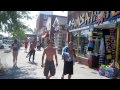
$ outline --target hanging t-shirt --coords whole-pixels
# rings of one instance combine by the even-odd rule
[[[88,51],[93,51],[94,45],[94,40],[89,40],[88,47]]]
[[[99,40],[100,39],[96,38],[94,48],[94,53],[98,54],[99,52]]]
[[[104,54],[105,52],[104,40],[102,38],[100,42],[100,47],[99,52],[100,54]]]

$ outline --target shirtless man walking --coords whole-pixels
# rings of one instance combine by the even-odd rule
[[[48,43],[48,45],[44,50],[42,57],[42,63],[41,67],[43,67],[44,57],[45,53],[46,54],[46,58],[44,72],[44,76],[46,76],[46,79],[50,79],[50,77],[55,75],[56,71],[54,62],[53,58],[55,55],[56,62],[56,66],[58,66],[58,62],[57,57],[56,50],[53,46],[53,44],[50,40]],[[49,73],[50,70],[50,75],[48,75]]]

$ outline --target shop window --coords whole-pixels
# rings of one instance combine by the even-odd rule
[[[78,54],[82,56],[83,56],[87,57],[88,45],[88,39],[89,37],[88,36],[89,32],[88,34],[89,30],[85,31],[87,30],[83,30],[80,32],[79,43]]]
[[[75,32],[74,32],[72,36],[73,40],[72,40],[74,45],[74,49],[75,49],[77,54],[79,55],[77,56],[82,56],[87,57],[88,55],[87,56],[88,46],[88,40],[89,36],[88,38],[89,30],[81,30],[83,31]],[[78,40],[79,40],[79,41],[78,42]]]
[[[72,35],[73,47],[77,53],[78,40],[78,33],[80,32],[73,32]]]

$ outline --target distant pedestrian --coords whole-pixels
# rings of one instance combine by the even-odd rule
[[[45,53],[46,54],[46,58],[44,72],[44,76],[46,76],[46,79],[50,79],[50,77],[55,75],[56,71],[54,63],[53,56],[55,55],[56,62],[56,66],[58,66],[57,56],[56,51],[57,50],[53,47],[53,43],[50,41],[49,40],[48,45],[44,50],[42,57],[42,63],[41,67],[43,67],[44,57]],[[50,75],[48,75],[49,73],[50,70]]]
[[[68,79],[71,79],[71,75],[73,75],[73,62],[74,64],[73,59],[76,58],[75,51],[73,49],[73,43],[71,42],[70,41],[68,46],[65,46],[64,50],[62,51],[65,51],[61,53],[63,53],[64,63],[63,73],[61,79],[64,79],[64,75],[68,74]]]
[[[41,44],[38,40],[37,45],[37,50],[41,50]]]
[[[37,45],[37,38],[34,38],[33,42],[36,49]]]
[[[29,53],[29,61],[30,61],[32,54],[33,56],[33,61],[34,63],[35,55],[35,44],[33,40],[30,45],[29,51],[28,55]]]
[[[29,42],[27,38],[24,42],[25,50],[25,52],[27,52],[28,44]]]
[[[15,39],[13,44],[12,45],[13,57],[13,67],[17,66],[17,60],[19,48],[20,46],[17,40]]]

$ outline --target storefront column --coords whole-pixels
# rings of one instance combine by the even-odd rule
[[[120,42],[119,44],[120,38],[120,23],[118,23],[117,26],[117,34],[116,47],[116,54],[115,67],[119,69],[118,58],[119,60],[119,50],[120,46],[119,48]]]
[[[79,50],[80,42],[80,32],[78,32],[78,40],[77,51],[77,56],[79,54]]]

